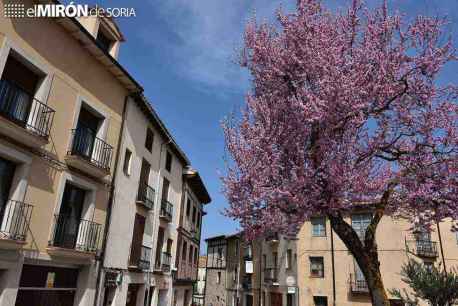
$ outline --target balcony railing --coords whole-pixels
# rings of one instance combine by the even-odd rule
[[[139,262],[138,267],[143,270],[148,270],[150,269],[151,255],[151,248],[144,246],[142,246],[141,249],[141,253]]]
[[[190,263],[187,261],[182,261],[180,264],[177,275],[177,278],[183,280],[197,280],[197,265],[192,264],[194,263]]]
[[[420,257],[425,257],[434,258],[438,256],[437,245],[437,243],[433,241],[429,240],[408,240],[407,242],[406,240],[408,251]]]
[[[66,215],[54,215],[54,226],[51,239],[48,244],[51,246],[88,252],[96,252],[98,249],[102,225],[88,220],[81,219]]]
[[[362,279],[356,278],[354,274],[350,274],[350,278],[349,283],[350,285],[350,289],[352,293],[369,293],[369,289],[366,280]]]
[[[149,209],[153,209],[154,205],[154,202],[155,190],[146,183],[142,182],[139,185],[139,187],[137,197],[137,202],[138,202],[142,203],[145,207]]]
[[[164,199],[163,199],[161,203],[160,216],[160,217],[166,219],[169,223],[172,219],[173,213],[173,205],[168,201]]]
[[[171,254],[166,252],[162,252],[158,261],[156,258],[155,269],[163,272],[168,272],[170,271],[171,263]]]
[[[53,109],[37,100],[32,97],[33,95],[28,93],[12,82],[5,79],[0,79],[0,115],[5,118],[21,127],[26,129],[36,135],[47,139],[52,125],[55,112]]]
[[[68,155],[72,155],[80,157],[86,160],[93,165],[97,167],[106,171],[110,171],[110,167],[113,149],[110,145],[101,139],[96,137],[90,129],[82,127],[77,129],[72,130],[72,144],[70,150],[68,151]]]
[[[14,240],[21,241],[25,241],[29,223],[30,222],[33,206],[22,202],[10,200],[5,205],[0,212],[1,227],[0,228],[1,238]]]
[[[277,274],[277,268],[273,267],[269,268],[265,268],[264,271],[264,281],[266,282],[270,282],[275,283],[278,281]]]
[[[242,284],[242,288],[246,290],[251,290],[253,286],[252,282],[252,278],[251,275],[246,275],[243,277]]]

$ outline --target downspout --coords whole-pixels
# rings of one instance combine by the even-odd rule
[[[441,253],[442,259],[443,264],[444,272],[447,272],[445,258],[443,247],[442,238],[439,223],[436,219],[436,222],[438,234],[439,241]]]
[[[335,267],[335,258],[334,241],[333,230],[331,226],[330,237],[331,235],[331,256],[332,262],[331,260],[332,266],[332,280],[333,298],[333,306],[336,306],[336,286]]]
[[[124,132],[124,126],[126,118],[127,110],[127,105],[130,95],[126,95],[124,101],[122,116],[121,126],[121,130],[118,136],[118,141],[116,151],[116,156],[114,164],[113,172],[113,176],[111,181],[110,188],[107,210],[103,237],[101,255],[95,261],[102,261],[97,268],[98,269],[97,273],[96,288],[94,302],[94,306],[98,306],[101,283],[101,276],[102,272],[103,262],[105,258],[105,254],[109,229],[111,217],[113,201],[114,201],[114,195],[116,179],[117,170],[120,157],[120,150]]]
[[[205,268],[204,285],[204,292],[203,305],[205,306],[207,288],[206,284],[207,278],[208,262],[208,243],[207,241],[206,264]]]

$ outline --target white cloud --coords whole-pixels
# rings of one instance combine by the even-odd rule
[[[271,19],[274,15],[275,10],[282,2],[290,5],[294,0],[275,1],[257,0],[253,1],[241,0],[172,0],[162,1],[150,0],[154,10],[166,24],[167,28],[177,39],[167,41],[165,47],[174,64],[172,68],[180,76],[193,81],[204,89],[217,87],[220,91],[241,91],[247,88],[248,74],[234,63],[238,48],[242,45],[243,30],[248,19],[252,17],[255,10],[257,18],[266,18]],[[147,32],[144,38],[148,39]]]

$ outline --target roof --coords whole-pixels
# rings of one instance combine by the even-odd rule
[[[206,267],[207,257],[208,256],[202,255],[200,257],[199,255],[198,266],[200,268],[204,268]]]
[[[204,240],[207,241],[220,240],[224,240],[232,238],[236,238],[236,237],[240,238],[242,233],[243,232],[239,232],[235,233],[226,235],[220,235],[212,237],[210,237]]]
[[[209,194],[198,172],[192,168],[188,167],[183,174],[183,178],[188,182],[188,184],[194,192],[198,198],[201,203],[206,204],[210,203],[211,199]]]
[[[110,71],[117,80],[131,93],[143,92],[143,88],[125,69],[122,65],[105,50],[100,47],[96,41],[96,40],[75,17],[66,17],[62,18],[56,18],[56,22],[63,26],[74,38],[80,42],[82,46],[86,49]],[[48,3],[61,4],[59,0],[39,0],[43,3]]]

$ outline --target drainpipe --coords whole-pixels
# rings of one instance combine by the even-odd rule
[[[334,243],[333,230],[331,226],[330,237],[331,235],[331,250],[332,268],[332,279],[333,297],[333,306],[336,306],[336,287],[335,268],[335,258]]]
[[[123,138],[122,137],[124,133],[124,126],[126,118],[127,110],[127,106],[130,95],[126,95],[124,101],[122,116],[121,127],[121,131],[118,136],[118,141],[116,151],[116,156],[114,164],[113,172],[113,176],[111,181],[110,188],[107,210],[103,237],[101,254],[96,261],[100,261],[99,266],[98,266],[95,295],[94,302],[94,306],[97,306],[99,301],[99,296],[101,284],[101,277],[103,265],[103,261],[105,258],[105,253],[110,223],[111,217],[112,207],[114,200],[114,195],[116,179],[118,164],[120,158],[119,154],[120,154],[121,143]]]
[[[444,272],[447,272],[446,267],[446,265],[444,253],[442,239],[439,223],[436,219],[436,222],[438,234],[439,241],[441,253],[442,259],[443,264]]]

